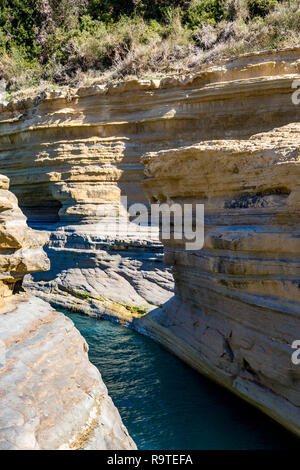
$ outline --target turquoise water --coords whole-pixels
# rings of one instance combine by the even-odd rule
[[[299,448],[299,441],[265,416],[230,393],[200,375],[174,356],[149,339],[129,329],[105,320],[99,320],[76,314],[67,314],[86,339],[90,347],[89,354],[90,360],[98,367],[125,424],[139,449],[161,450],[212,449],[284,449]]]

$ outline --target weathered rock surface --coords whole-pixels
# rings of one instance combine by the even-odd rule
[[[47,242],[48,238],[46,233],[34,231],[26,225],[26,218],[22,213],[18,206],[18,202],[16,196],[9,191],[9,179],[0,174],[0,302],[6,297],[11,295],[16,287],[22,282],[24,276],[29,273],[49,269],[50,265],[48,258],[42,247]]]
[[[131,81],[120,84],[77,89],[64,93],[58,91],[46,92],[35,98],[13,102],[1,107],[0,128],[0,162],[3,173],[11,178],[11,188],[21,202],[21,207],[30,220],[74,223],[106,220],[114,209],[118,207],[120,196],[127,196],[128,203],[147,202],[141,186],[143,169],[139,157],[147,152],[197,143],[202,140],[230,138],[248,138],[255,133],[266,131],[295,121],[300,112],[291,99],[293,79],[300,77],[300,49],[288,49],[282,51],[247,54],[238,58],[202,67],[197,72],[158,80]]]
[[[29,272],[49,269],[49,261],[42,247],[49,237],[44,233],[35,231],[27,227],[26,219],[18,207],[16,196],[8,191],[9,179],[0,175],[0,202],[1,206],[0,227],[0,247],[1,279],[0,335],[0,449],[6,450],[71,449],[132,449],[136,448],[108,394],[99,372],[88,360],[88,346],[71,321],[62,314],[52,309],[49,304],[38,298],[22,293],[14,294],[17,282],[20,289],[23,276]]]
[[[142,320],[135,320],[137,328],[145,330],[191,364],[253,403],[294,431],[299,433],[299,371],[290,363],[291,341],[299,336],[299,193],[298,150],[300,107],[292,103],[293,81],[300,78],[300,48],[250,54],[211,65],[205,65],[195,72],[158,80],[132,81],[116,85],[72,90],[67,94],[53,92],[2,107],[0,121],[0,164],[4,173],[11,177],[13,191],[20,199],[31,224],[48,230],[50,237],[47,252],[51,260],[51,273],[33,274],[27,286],[52,303],[95,315],[101,314],[116,315],[129,321],[132,306],[154,311]],[[172,298],[172,284],[168,267],[161,262],[162,246],[146,232],[135,234],[133,219],[131,232],[115,237],[105,227],[118,209],[120,196],[128,196],[128,204],[147,201],[142,188],[141,154],[148,154],[144,161],[148,178],[144,186],[150,202],[205,203],[207,235],[204,250],[197,252],[186,252],[180,243],[166,243],[166,261],[174,264],[176,295]],[[163,311],[154,306],[165,304]]]
[[[86,300],[84,307],[89,313],[94,311],[92,302],[103,296],[109,302],[128,303],[127,291],[132,305],[149,310],[152,304],[159,305],[169,300],[172,295],[172,284],[169,269],[161,262],[162,246],[147,250],[143,248],[147,235],[135,235],[128,246],[128,237],[119,237],[114,246],[107,242],[108,232],[102,227],[119,207],[120,196],[127,196],[128,204],[147,201],[141,186],[143,171],[139,156],[147,152],[189,145],[208,139],[246,139],[255,133],[269,130],[296,120],[300,115],[300,109],[291,102],[292,81],[300,75],[299,48],[274,53],[274,51],[242,56],[236,59],[202,67],[195,72],[158,80],[131,81],[119,84],[71,90],[67,93],[56,91],[44,93],[34,99],[13,102],[1,108],[0,127],[0,164],[3,172],[11,178],[13,191],[22,202],[22,207],[31,224],[36,223],[36,228],[48,229],[52,236],[47,253],[51,261],[51,274],[34,276],[35,281],[41,280],[38,285],[39,291],[55,304],[61,303],[78,308],[75,290],[70,293],[70,285],[75,285],[79,270],[82,281],[82,293],[93,297],[93,301]],[[135,257],[140,260],[139,270],[128,269]],[[148,276],[155,260],[156,277]],[[97,272],[91,287],[91,271]],[[118,250],[124,241],[128,248]],[[60,261],[63,257],[66,261],[64,268]],[[141,251],[136,245],[142,240]],[[108,283],[101,281],[107,276]],[[117,281],[118,291],[113,287]]]
[[[43,300],[18,294],[9,299],[5,307],[0,310],[0,343],[1,347],[0,374],[0,449],[15,449],[32,450],[47,449],[51,450],[62,449],[136,449],[135,445],[123,424],[119,414],[108,394],[99,372],[89,361],[87,344],[75,327],[72,321],[53,309]]]
[[[300,368],[291,362],[292,341],[300,338],[300,123],[294,123],[255,135],[246,140],[212,140],[189,146],[148,154],[143,159],[147,177],[144,184],[147,193],[151,199],[160,199],[181,204],[183,208],[185,203],[205,204],[205,242],[202,250],[185,250],[185,240],[164,239],[166,258],[173,266],[176,289],[176,296],[161,309],[149,315],[143,322],[147,331],[193,366],[248,400],[293,431],[300,435]]]
[[[116,317],[130,322],[133,314],[139,316],[152,308],[162,304],[173,295],[173,279],[170,268],[163,264],[162,244],[157,240],[157,232],[153,239],[147,233],[141,234],[133,233],[133,238],[128,237],[128,233],[118,239],[109,237],[104,231],[100,224],[72,227],[72,233],[66,228],[51,232],[52,227],[48,226],[51,239],[46,249],[51,262],[51,272],[33,274],[25,279],[25,287],[33,293],[50,302],[53,306],[67,308],[73,311],[85,313],[91,316]]]

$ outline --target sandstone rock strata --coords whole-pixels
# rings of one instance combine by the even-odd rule
[[[132,320],[132,316],[138,316],[169,300],[173,294],[173,279],[170,268],[163,263],[162,244],[157,240],[157,235],[153,238],[145,234],[138,235],[134,232],[132,240],[128,235],[118,239],[112,238],[105,234],[100,224],[85,226],[78,226],[71,232],[65,227],[52,232],[49,225],[50,242],[45,249],[51,261],[51,272],[33,274],[25,279],[25,288],[56,306],[98,317],[118,318],[127,322]]]
[[[132,449],[136,448],[108,394],[99,372],[89,361],[87,352],[89,347],[74,326],[71,320],[51,308],[49,304],[38,298],[22,293],[15,294],[16,286],[20,289],[23,276],[29,272],[49,269],[49,261],[42,247],[49,237],[44,233],[35,231],[27,227],[26,219],[18,207],[16,196],[8,191],[9,179],[0,175],[0,200],[1,208],[0,231],[1,284],[0,331],[0,450],[75,449]]]
[[[119,202],[120,195],[127,196],[129,203],[147,202],[141,186],[143,168],[139,157],[146,152],[192,144],[203,140],[229,138],[246,138],[258,132],[266,131],[295,121],[300,114],[299,108],[293,104],[291,98],[293,81],[300,77],[300,49],[287,49],[282,51],[275,51],[244,55],[235,59],[201,67],[198,71],[159,80],[134,80],[119,84],[76,89],[67,92],[57,91],[45,92],[36,97],[12,102],[1,107],[0,128],[0,160],[2,171],[11,178],[12,189],[22,203],[21,207],[30,220],[75,223],[107,219]]]
[[[136,448],[121,420],[120,416],[108,394],[99,372],[89,361],[87,344],[70,320],[60,313],[54,310],[43,300],[18,294],[9,299],[5,307],[0,310],[0,343],[1,347],[0,374],[0,450],[27,450],[88,449],[104,450],[115,449],[132,449]]]
[[[254,404],[300,436],[300,368],[291,362],[292,342],[300,338],[300,161],[299,153],[300,137],[300,123],[293,123],[288,125],[255,135],[246,140],[219,140],[203,141],[198,144],[149,154],[143,158],[146,176],[144,186],[149,198],[179,203],[183,207],[185,203],[205,204],[205,242],[202,250],[185,250],[185,240],[164,240],[166,261],[172,263],[176,289],[175,297],[143,321],[143,328],[193,366]]]
[[[120,84],[45,93],[33,99],[13,102],[2,107],[0,121],[0,163],[4,173],[12,178],[14,192],[22,201],[22,206],[32,225],[48,229],[50,236],[47,252],[51,260],[51,274],[33,274],[34,283],[28,280],[28,287],[53,303],[91,314],[116,314],[129,321],[132,305],[144,311],[155,309],[144,321],[135,320],[138,329],[144,328],[188,362],[251,401],[296,432],[299,428],[297,401],[298,370],[290,364],[290,341],[298,332],[298,204],[296,172],[298,128],[289,124],[300,122],[300,107],[292,103],[293,82],[300,79],[300,48],[249,54],[229,60],[203,66],[196,71],[159,80],[134,80]],[[144,186],[151,202],[166,202],[175,199],[178,203],[203,201],[206,206],[206,226],[210,231],[203,251],[187,254],[180,245],[166,245],[166,261],[175,264],[176,297],[172,298],[172,284],[168,267],[161,262],[162,246],[146,233],[135,235],[132,219],[132,236],[112,236],[103,228],[117,209],[121,196],[128,196],[128,203],[147,201],[142,188],[142,167],[140,156],[152,151],[144,160],[149,180]],[[164,314],[156,307],[165,303]]]
[[[18,207],[18,202],[16,196],[9,191],[9,179],[0,174],[0,299],[2,300],[11,295],[18,287],[22,282],[25,275],[31,272],[49,270],[50,264],[46,254],[42,248],[48,239],[46,233],[34,231],[26,225],[26,218]]]
[[[2,107],[0,121],[0,162],[2,171],[12,179],[12,189],[22,202],[22,208],[37,228],[46,228],[52,233],[48,253],[51,260],[53,276],[41,279],[38,288],[56,303],[76,280],[71,271],[79,268],[83,284],[82,293],[96,297],[109,295],[108,301],[127,303],[125,292],[130,291],[132,305],[150,310],[149,298],[156,305],[166,302],[172,296],[172,285],[168,268],[161,261],[162,248],[139,250],[137,246],[141,236],[134,237],[128,249],[116,249],[125,240],[121,237],[111,252],[111,243],[107,243],[107,233],[100,228],[118,207],[120,196],[127,196],[128,204],[147,201],[141,187],[142,175],[141,155],[147,152],[195,144],[201,140],[218,139],[248,138],[255,133],[265,131],[290,123],[300,117],[300,107],[293,105],[291,98],[293,81],[300,76],[299,48],[251,54],[210,65],[206,65],[193,72],[157,80],[132,80],[124,83],[71,90],[46,92],[37,97],[13,102]],[[110,266],[117,266],[116,271],[111,268],[109,277],[112,284],[119,278],[121,287],[117,295],[115,288],[107,291],[102,281],[90,287],[90,270],[98,271],[103,280],[108,272],[106,264],[110,258]],[[136,255],[140,260],[140,270],[145,276],[128,269]],[[65,257],[70,269],[68,273],[62,267],[58,257]],[[157,276],[151,280],[147,274],[152,268],[154,258]],[[74,291],[67,299],[76,309],[76,296]],[[87,310],[94,310],[90,302],[86,302]],[[158,298],[154,298],[157,291],[161,292]],[[37,274],[34,281],[40,280]]]

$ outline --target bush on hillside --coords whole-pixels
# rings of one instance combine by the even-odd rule
[[[183,17],[184,22],[188,25],[188,27],[194,30],[203,24],[209,24],[214,25],[221,20],[225,18],[226,14],[225,5],[227,0],[193,0]]]
[[[264,17],[273,10],[278,3],[277,0],[248,0],[248,5],[250,17],[253,18],[256,16]]]
[[[117,2],[112,0],[1,0],[0,19],[0,80],[4,78],[8,91],[13,92],[20,89],[40,85],[45,86],[49,84],[76,85],[97,80],[118,79],[128,76],[156,76],[171,72],[178,72],[198,65],[202,62],[260,49],[281,47],[299,44],[300,22],[300,0],[121,0]]]

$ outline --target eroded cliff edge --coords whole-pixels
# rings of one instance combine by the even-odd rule
[[[144,185],[149,198],[178,204],[184,209],[185,204],[205,204],[205,239],[203,249],[186,249],[187,239],[163,238],[166,261],[172,264],[175,281],[175,296],[160,309],[147,316],[137,327],[142,328],[191,365],[252,403],[300,436],[300,367],[292,363],[292,343],[300,337],[300,124],[296,122],[241,140],[236,139],[203,141],[198,144],[149,154],[143,158],[146,176]]]
[[[3,172],[11,178],[12,190],[19,198],[32,226],[48,230],[51,236],[46,250],[52,265],[51,272],[35,275],[31,288],[38,289],[41,296],[58,306],[64,306],[95,315],[115,312],[129,318],[134,307],[144,312],[163,304],[173,296],[173,284],[170,269],[162,261],[162,245],[146,231],[137,235],[133,224],[129,234],[121,232],[117,238],[107,227],[114,211],[118,211],[121,196],[126,196],[129,203],[148,203],[140,183],[144,177],[140,156],[148,152],[190,145],[209,139],[249,138],[253,134],[284,125],[299,119],[299,107],[292,104],[291,97],[293,80],[300,77],[299,49],[248,54],[235,59],[201,67],[198,71],[159,80],[134,80],[120,84],[43,93],[35,98],[13,102],[2,106],[0,120],[0,163]]]
[[[230,60],[202,67],[197,71],[156,81],[148,80],[73,90],[68,93],[53,92],[23,101],[14,102],[2,108],[0,124],[0,159],[2,170],[12,178],[12,190],[20,197],[31,224],[49,231],[51,239],[47,249],[53,268],[50,274],[32,275],[38,283],[27,282],[28,287],[53,303],[96,315],[106,313],[130,320],[132,313],[126,304],[154,312],[133,322],[137,328],[150,334],[193,366],[229,388],[299,434],[299,371],[291,362],[291,341],[300,338],[299,315],[299,214],[298,188],[299,174],[298,140],[300,107],[292,103],[293,82],[300,79],[300,49],[289,49],[246,55]],[[105,228],[122,195],[128,196],[128,203],[147,202],[142,188],[143,172],[141,154],[146,170],[145,190],[151,202],[201,202],[205,204],[207,237],[204,249],[196,253],[187,253],[182,246],[164,241],[167,265],[162,263],[162,245],[145,230],[137,235],[132,219],[131,231],[115,237]],[[169,263],[173,264],[176,292],[173,298]]]
[[[88,346],[71,321],[42,300],[22,292],[21,284],[24,276],[31,272],[49,269],[49,261],[42,247],[49,237],[45,233],[32,230],[27,226],[25,217],[19,209],[16,196],[8,191],[9,183],[8,177],[0,176],[0,314],[0,450],[77,449],[132,449],[136,448],[108,394],[99,372],[88,360]]]

